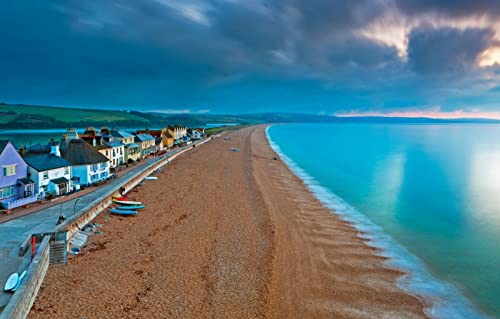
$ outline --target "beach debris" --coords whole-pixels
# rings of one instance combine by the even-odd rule
[[[234,152],[238,152],[241,150],[238,148],[232,148],[231,150]]]
[[[74,255],[78,255],[80,253],[81,249],[80,247],[70,247],[69,254]]]
[[[225,137],[224,140],[231,140],[231,138],[229,137]]]
[[[88,239],[89,235],[87,232],[83,231],[79,231],[72,239],[70,242],[70,249],[74,247],[76,247],[80,248],[84,246]]]

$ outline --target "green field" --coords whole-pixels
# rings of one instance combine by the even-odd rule
[[[48,117],[58,121],[68,123],[68,124],[80,122],[106,122],[129,121],[137,121],[143,123],[149,122],[148,120],[142,117],[122,111],[114,111],[90,109],[79,109],[56,107],[39,106],[17,105],[0,105],[0,123],[7,123],[14,120],[17,115],[27,115]]]

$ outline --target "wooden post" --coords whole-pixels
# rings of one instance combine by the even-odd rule
[[[32,236],[31,254],[31,260],[33,260],[35,253],[36,237],[34,236]]]

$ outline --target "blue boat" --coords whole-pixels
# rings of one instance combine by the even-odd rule
[[[115,209],[126,210],[136,210],[145,208],[145,206],[143,205],[132,205],[128,206],[119,206]]]
[[[109,213],[119,215],[129,216],[130,215],[137,215],[137,211],[133,210],[114,209],[113,209],[109,210]]]

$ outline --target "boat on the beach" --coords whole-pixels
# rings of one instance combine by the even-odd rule
[[[26,270],[24,271],[23,271],[21,275],[20,275],[16,285],[12,290],[14,292],[18,289],[21,283],[27,272]]]
[[[146,179],[144,180],[156,180],[159,178],[156,176],[149,176],[144,178]]]
[[[142,205],[142,202],[134,201],[122,200],[118,200],[114,199],[113,202],[117,204],[130,206],[131,205]]]
[[[4,291],[11,291],[17,286],[19,281],[20,281],[18,273],[14,273],[10,275],[6,282],[4,287]]]
[[[109,210],[109,213],[117,215],[122,215],[126,216],[133,215],[137,215],[137,211],[133,210],[128,210],[116,209],[113,209]]]
[[[145,207],[145,205],[127,205],[125,206],[120,206],[116,207],[116,209],[129,210],[133,210],[144,209]]]

